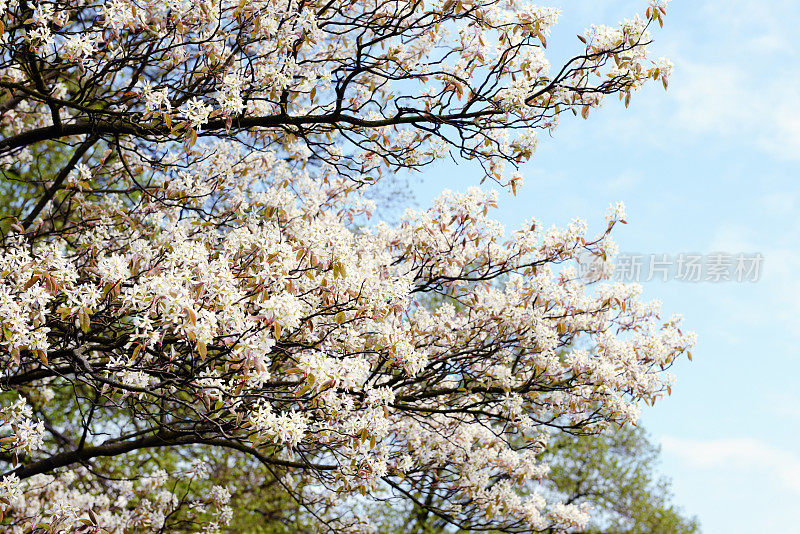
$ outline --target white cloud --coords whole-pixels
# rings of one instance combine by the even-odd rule
[[[695,133],[710,133],[727,140],[742,139],[766,153],[790,160],[800,160],[800,118],[795,110],[800,109],[800,75],[794,67],[796,60],[796,29],[800,19],[797,1],[779,0],[767,2],[760,0],[708,0],[697,6],[696,25],[690,25],[678,31],[669,47],[673,49],[670,55],[676,66],[670,93],[678,107],[675,117],[675,127]]]
[[[761,251],[764,247],[758,244],[758,236],[756,230],[751,227],[739,224],[725,224],[717,227],[707,248],[708,251],[719,251],[731,253],[745,252],[746,253]]]
[[[755,120],[758,116],[751,107],[744,104],[748,101],[745,89],[746,81],[743,71],[738,66],[696,62],[685,59],[678,59],[676,63],[676,80],[673,84],[674,91],[670,94],[676,101],[678,108],[675,118],[681,125],[695,132],[716,131],[720,133],[731,133],[734,125]]]
[[[790,215],[795,211],[797,204],[797,195],[790,191],[782,191],[780,192],[769,193],[762,196],[759,203],[764,211],[773,215]]]
[[[643,173],[637,170],[627,169],[620,174],[610,179],[603,184],[603,190],[610,191],[617,193],[628,192],[643,183],[645,180]]]
[[[665,436],[660,440],[665,454],[674,456],[689,464],[691,468],[715,471],[734,471],[745,481],[748,474],[764,476],[777,481],[785,488],[800,495],[800,457],[793,453],[773,446],[754,438],[731,438],[704,440]]]
[[[706,0],[703,4],[701,12],[707,21],[715,26],[726,29],[732,41],[748,51],[757,53],[783,51],[794,53],[792,36],[797,22],[795,14],[797,6],[795,0],[771,0],[767,2],[760,0]]]
[[[738,339],[743,335],[749,337],[763,335],[764,328],[779,328],[788,338],[800,336],[800,251],[794,244],[800,225],[795,222],[786,225],[784,232],[765,237],[764,229],[742,224],[727,224],[719,226],[712,235],[706,250],[733,253],[760,253],[762,257],[758,281],[752,286],[733,286],[730,293],[719,297],[728,303],[722,307],[728,319],[725,323],[732,337]],[[789,214],[785,209],[794,205],[795,201],[791,193],[781,194],[783,199],[769,195],[759,200],[760,204],[784,214]],[[792,342],[783,350],[786,355],[797,354],[796,344]],[[741,288],[745,293],[738,293]]]
[[[766,79],[740,63],[724,63],[709,61],[699,61],[677,58],[673,97],[678,112],[673,116],[678,129],[700,134],[710,133],[724,139],[749,139],[751,144],[765,152],[784,158],[794,160],[800,159],[800,118],[795,111],[800,108],[800,77],[794,69],[779,67],[773,75]]]
[[[789,392],[781,390],[782,391],[770,391],[765,394],[762,401],[763,410],[770,410],[774,413],[784,417],[787,421],[787,424],[796,425],[800,422],[800,395],[796,392]]]

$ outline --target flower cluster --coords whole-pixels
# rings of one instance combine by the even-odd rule
[[[453,488],[452,513],[539,528],[583,525],[586,512],[520,490],[548,473],[536,458],[541,446],[517,446],[519,440],[548,429],[589,428],[635,421],[641,401],[651,402],[667,393],[672,378],[661,371],[695,342],[692,334],[681,332],[678,318],[660,324],[658,306],[638,302],[639,287],[619,284],[584,285],[571,265],[582,252],[612,255],[615,247],[608,234],[625,214],[621,204],[610,209],[608,229],[593,239],[586,236],[586,224],[578,220],[563,228],[540,228],[534,223],[510,235],[489,215],[498,203],[497,194],[474,188],[462,193],[444,192],[427,211],[408,211],[397,225],[352,225],[348,221],[364,217],[369,203],[328,165],[314,177],[266,151],[242,155],[233,144],[191,149],[190,154],[204,163],[181,172],[194,194],[181,187],[168,194],[176,202],[230,219],[229,224],[209,225],[199,218],[179,218],[169,203],[144,197],[135,210],[121,210],[109,201],[84,202],[85,215],[99,223],[73,246],[55,242],[27,251],[21,242],[3,252],[7,367],[15,372],[73,361],[110,404],[94,408],[113,421],[123,404],[132,419],[159,429],[165,413],[183,414],[161,432],[162,441],[195,439],[200,443],[226,443],[319,471],[325,493],[386,492],[395,484],[424,485],[424,472],[441,471],[440,482]],[[28,454],[41,446],[41,427],[18,422],[15,447]],[[60,510],[52,516],[78,518],[77,511]],[[55,379],[48,388],[70,387]],[[154,486],[152,500],[163,501]],[[250,181],[261,186],[242,189]]]
[[[0,449],[11,452],[16,456],[22,454],[29,454],[42,448],[45,429],[43,421],[32,420],[32,408],[20,397],[15,403],[0,409],[0,429],[11,432],[10,436],[3,437],[0,441]]]
[[[257,125],[265,143],[283,143],[284,130],[270,127],[285,123],[316,157],[332,161],[338,148],[322,138],[342,134],[337,124],[348,124],[358,173],[427,164],[450,155],[452,149],[485,162],[488,176],[504,182],[502,161],[521,162],[531,157],[534,148],[528,130],[555,127],[560,114],[570,110],[585,115],[611,92],[628,97],[648,79],[667,81],[670,70],[663,61],[650,61],[647,50],[649,25],[666,14],[665,2],[653,2],[644,14],[622,22],[618,27],[594,26],[582,38],[586,47],[560,72],[552,73],[545,51],[551,28],[558,20],[559,10],[516,0],[493,0],[399,4],[391,0],[351,2],[345,10],[332,9],[326,2],[195,0],[164,2],[160,0],[109,0],[93,3],[79,1],[11,3],[15,20],[27,21],[24,32],[7,32],[10,40],[0,47],[0,80],[15,80],[20,69],[12,50],[30,46],[54,74],[45,88],[33,79],[37,93],[34,109],[15,108],[11,117],[30,121],[57,108],[60,120],[89,125],[103,119],[125,130],[140,128],[190,142],[201,132],[242,131]],[[410,115],[431,126],[458,120],[471,134],[457,137],[446,129],[402,128]],[[394,94],[396,86],[411,90],[400,98]],[[50,102],[56,85],[65,93]],[[97,105],[86,103],[88,93]]]

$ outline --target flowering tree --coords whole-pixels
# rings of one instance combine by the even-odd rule
[[[516,189],[521,174],[504,177],[504,164],[524,162],[534,152],[536,129],[552,129],[565,110],[586,115],[610,93],[626,100],[649,78],[666,82],[670,66],[647,59],[648,27],[666,13],[660,1],[618,28],[593,27],[582,36],[578,54],[559,69],[550,69],[543,50],[558,11],[509,0],[382,1],[82,0],[58,1],[0,0],[0,117],[3,188],[14,200],[4,207],[0,276],[2,426],[0,500],[4,529],[94,532],[218,530],[231,521],[230,500],[263,484],[278,484],[317,532],[369,529],[361,510],[375,501],[406,500],[460,529],[518,532],[579,527],[588,520],[587,509],[548,499],[537,488],[548,467],[539,459],[550,433],[591,431],[636,420],[639,401],[652,402],[669,390],[668,366],[694,342],[675,319],[661,323],[657,305],[639,302],[637,286],[583,283],[570,264],[579,253],[614,254],[610,231],[624,216],[621,205],[610,211],[607,228],[591,238],[580,220],[563,229],[542,229],[534,222],[509,236],[489,215],[497,195],[473,189],[461,194],[445,192],[428,211],[408,211],[397,225],[371,224],[363,188],[388,172],[417,168],[451,155],[475,159],[492,179]]]

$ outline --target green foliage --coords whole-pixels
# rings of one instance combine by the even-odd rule
[[[47,186],[57,175],[59,170],[66,162],[68,156],[61,146],[44,144],[33,148],[28,152],[29,160],[18,160],[0,169],[0,233],[8,233],[13,218],[22,219],[26,213],[30,211],[42,195]]]
[[[648,441],[645,430],[635,427],[624,427],[606,435],[580,436],[562,435],[555,439],[543,457],[551,466],[551,480],[558,492],[572,503],[589,503],[594,509],[594,518],[587,532],[591,534],[691,534],[701,532],[697,518],[687,518],[671,502],[670,482],[656,473],[660,449]]]
[[[660,452],[658,447],[650,442],[645,431],[637,427],[623,427],[605,435],[578,435],[562,434],[552,440],[542,459],[551,465],[550,479],[544,483],[545,493],[573,504],[587,503],[593,507],[593,520],[584,532],[588,534],[700,534],[700,526],[696,517],[688,517],[671,502],[670,481],[656,472]],[[302,509],[282,492],[276,483],[256,493],[235,494],[233,507],[241,514],[231,531],[249,534],[287,534],[291,532],[315,532],[296,520],[304,515]],[[370,514],[378,533],[405,534],[456,534],[461,532],[423,507],[403,508],[387,503],[383,507],[371,509]],[[414,495],[428,507],[440,505],[434,495]]]

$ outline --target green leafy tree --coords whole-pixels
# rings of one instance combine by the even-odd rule
[[[695,517],[686,517],[671,501],[670,481],[658,475],[657,466],[660,451],[658,446],[649,441],[645,431],[640,427],[623,427],[608,435],[572,436],[565,434],[556,438],[544,454],[551,467],[550,480],[556,491],[565,496],[567,502],[590,504],[595,511],[592,522],[586,532],[593,534],[691,534],[701,530]]]
[[[658,474],[660,448],[649,440],[646,431],[640,427],[624,426],[609,434],[589,435],[574,435],[563,433],[552,439],[542,458],[551,466],[550,474],[538,489],[544,494],[555,494],[566,503],[587,504],[593,508],[593,520],[583,532],[589,534],[697,534],[701,532],[698,519],[687,515],[672,502],[671,480]],[[253,534],[282,534],[292,532],[313,532],[303,509],[292,502],[277,478],[262,487],[261,491],[233,495],[241,515],[231,531]],[[426,534],[461,533],[441,517],[428,511],[442,506],[441,489],[431,480],[428,493],[415,495],[418,504],[404,507],[388,501],[385,506],[373,505],[368,512],[381,533]]]
[[[687,515],[671,502],[671,480],[658,474],[660,448],[649,440],[646,431],[640,427],[625,426],[608,434],[575,436],[565,433],[553,438],[542,457],[552,468],[548,478],[543,483],[543,492],[557,494],[566,503],[587,504],[593,508],[593,519],[584,533],[593,534],[697,534],[701,531],[698,519]],[[442,534],[455,531],[440,517],[427,513],[427,509],[436,504],[435,485],[427,496],[421,496],[424,505],[404,510],[386,510],[382,523],[384,532],[423,534]]]

